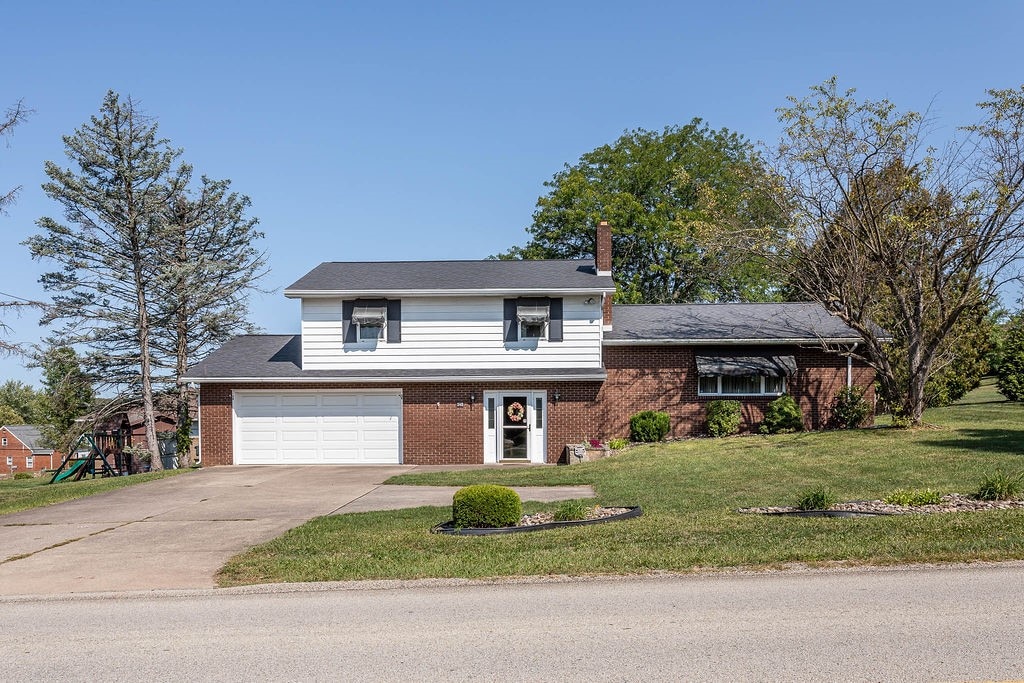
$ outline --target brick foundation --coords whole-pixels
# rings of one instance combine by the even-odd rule
[[[409,464],[470,464],[483,462],[483,395],[484,391],[545,390],[548,395],[547,462],[559,462],[565,444],[579,442],[586,437],[603,439],[629,436],[629,416],[647,408],[670,413],[673,437],[696,436],[703,432],[704,406],[711,398],[699,397],[694,347],[659,346],[655,347],[604,347],[604,359],[609,378],[604,382],[519,382],[397,383],[390,385],[358,383],[316,384],[204,384],[201,389],[201,433],[203,462],[207,465],[233,464],[231,390],[236,388],[278,390],[361,389],[400,388],[403,392],[404,463]],[[803,409],[807,428],[816,429],[827,425],[831,400],[846,383],[846,358],[817,349],[786,347],[758,347],[757,352],[794,355],[799,369],[788,388]],[[771,398],[741,398],[745,431],[756,429]],[[867,399],[874,403],[873,370],[856,362],[853,371],[854,385],[869,387]],[[716,350],[702,347],[700,352],[713,354]],[[471,392],[478,397],[475,403],[468,402]],[[557,390],[559,401],[552,400]]]

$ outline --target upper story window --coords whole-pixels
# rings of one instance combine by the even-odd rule
[[[387,310],[386,306],[355,305],[352,315],[352,324],[357,325],[357,340],[362,341],[376,341],[384,338],[387,321]]]
[[[1,439],[0,437],[0,446],[2,446],[6,447],[8,444],[8,440],[6,437],[2,437]]]
[[[520,329],[519,335],[521,339],[544,339],[547,335],[547,328],[550,321],[550,305],[534,305],[518,304],[517,309],[517,318]]]

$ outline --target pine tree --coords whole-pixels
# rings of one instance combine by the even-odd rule
[[[44,167],[49,180],[43,187],[46,194],[62,206],[65,223],[45,216],[36,223],[44,232],[25,241],[35,259],[53,259],[61,269],[44,274],[40,282],[55,295],[43,323],[62,321],[66,326],[60,337],[69,346],[84,344],[90,351],[84,362],[100,381],[141,397],[147,443],[154,452],[157,447],[153,399],[155,359],[152,338],[157,325],[151,316],[160,274],[160,259],[167,247],[164,212],[169,200],[187,182],[187,166],[175,167],[182,152],[169,146],[168,140],[157,137],[157,124],[139,110],[132,98],[123,100],[112,90],[105,97],[99,114],[64,139],[66,156],[74,168],[65,169],[50,161]],[[153,468],[161,468],[159,456],[153,458]]]

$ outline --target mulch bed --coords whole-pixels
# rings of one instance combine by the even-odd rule
[[[932,505],[904,506],[889,504],[881,500],[843,502],[830,507],[830,511],[880,515],[931,514],[1013,509],[1024,509],[1024,500],[1015,500],[993,501],[979,500],[960,494],[952,493],[943,496],[940,503]],[[768,506],[760,507],[741,508],[737,512],[751,514],[786,514],[800,512],[797,508],[790,506]]]

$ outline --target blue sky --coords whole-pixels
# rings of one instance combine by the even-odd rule
[[[253,298],[253,320],[269,333],[290,333],[298,330],[298,305],[279,292],[322,260],[481,258],[523,242],[541,186],[565,163],[635,127],[658,129],[699,117],[758,141],[774,141],[780,132],[774,109],[833,74],[868,98],[890,97],[902,108],[931,109],[940,138],[972,120],[986,88],[1019,86],[1024,79],[1019,48],[1024,2],[892,2],[830,3],[408,2],[95,2],[14,3],[3,10],[1,107],[21,99],[36,112],[0,150],[0,188],[23,185],[19,201],[0,222],[4,243],[0,291],[34,299],[46,296],[36,282],[49,264],[33,262],[19,242],[37,231],[37,218],[60,215],[41,190],[44,160],[66,164],[61,139],[96,113],[107,88],[135,97],[200,173],[233,180],[235,189],[250,196],[261,225],[272,271],[265,284],[278,292]],[[40,335],[35,315],[5,318],[14,340],[34,342]],[[0,379],[38,380],[17,358],[0,358]]]

